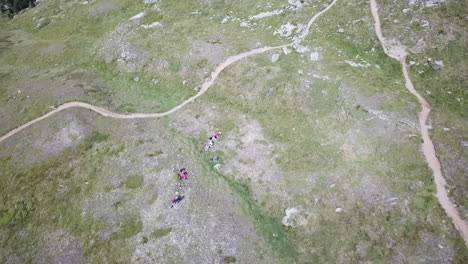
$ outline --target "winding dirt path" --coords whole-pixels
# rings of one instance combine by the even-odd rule
[[[468,222],[462,219],[450,199],[445,188],[446,184],[446,181],[441,172],[441,166],[436,154],[434,146],[429,134],[430,127],[426,124],[431,110],[431,106],[415,89],[409,76],[406,62],[406,58],[408,54],[405,48],[391,43],[385,39],[382,33],[378,11],[378,6],[376,0],[371,0],[371,11],[374,18],[376,34],[385,52],[388,56],[397,60],[401,63],[403,76],[404,75],[406,88],[418,99],[422,109],[418,114],[420,129],[423,140],[422,148],[426,160],[430,168],[432,169],[437,190],[436,196],[438,199],[440,204],[445,211],[447,215],[451,218],[454,225],[459,232],[468,248]]]
[[[65,103],[53,110],[14,129],[10,131],[6,134],[0,137],[0,142],[1,142],[32,125],[61,111],[71,108],[84,108],[95,112],[103,116],[119,119],[159,118],[171,114],[179,110],[187,104],[193,101],[205,93],[215,82],[218,78],[220,73],[229,66],[242,59],[269,51],[295,45],[299,43],[309,34],[309,30],[314,21],[324,13],[328,11],[331,7],[335,5],[338,0],[334,0],[332,3],[312,17],[309,21],[305,30],[291,43],[279,46],[258,48],[232,56],[228,57],[225,61],[218,65],[212,73],[210,78],[203,82],[200,90],[198,93],[184,101],[180,104],[168,111],[159,113],[137,113],[126,115],[112,112],[106,109],[82,102],[71,102]]]

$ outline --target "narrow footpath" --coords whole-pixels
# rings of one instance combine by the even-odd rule
[[[430,104],[416,91],[408,73],[408,67],[406,63],[406,58],[408,54],[405,48],[394,44],[390,44],[383,36],[378,11],[378,6],[376,0],[371,0],[371,10],[375,23],[375,28],[376,34],[383,48],[386,55],[399,61],[401,64],[407,90],[417,98],[421,106],[421,110],[418,114],[421,136],[422,134],[423,142],[422,147],[425,158],[430,168],[432,169],[437,190],[436,196],[438,199],[440,204],[450,218],[464,240],[467,247],[468,247],[468,222],[462,219],[449,197],[445,187],[446,185],[446,181],[441,172],[441,166],[436,154],[434,146],[429,134],[430,127],[426,124],[431,110]]]
[[[179,110],[187,104],[193,101],[205,93],[215,82],[218,78],[220,73],[229,66],[242,59],[285,47],[293,46],[300,43],[309,33],[310,28],[317,18],[329,10],[333,6],[335,5],[338,0],[334,0],[332,3],[312,17],[309,21],[305,30],[291,43],[279,46],[258,48],[229,57],[223,62],[219,64],[211,74],[209,78],[203,82],[201,88],[198,93],[184,101],[180,104],[168,111],[160,113],[137,113],[126,115],[124,114],[114,113],[106,109],[82,102],[71,102],[65,103],[53,110],[16,128],[12,130],[0,137],[0,143],[10,137],[36,123],[57,113],[70,108],[82,108],[91,110],[103,116],[118,119],[130,119],[153,118],[159,118],[173,113]]]

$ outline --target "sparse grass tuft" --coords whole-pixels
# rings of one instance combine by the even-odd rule
[[[153,230],[149,236],[149,237],[153,239],[157,239],[165,236],[169,234],[172,230],[172,228],[167,228],[165,229],[157,229]]]
[[[149,200],[147,202],[148,205],[151,205],[155,203],[158,197],[158,196],[157,194],[153,194]]]
[[[225,256],[223,260],[224,262],[225,263],[235,263],[237,261],[235,257],[231,256],[226,256],[226,258]]]
[[[140,219],[136,216],[133,216],[121,223],[119,231],[113,235],[112,239],[125,239],[130,238],[136,235],[142,231],[142,223]]]
[[[127,188],[132,189],[136,189],[141,187],[142,186],[144,182],[144,178],[142,175],[136,174],[134,175],[130,175],[125,182],[126,189]]]

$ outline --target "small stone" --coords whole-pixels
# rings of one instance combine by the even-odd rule
[[[312,61],[318,61],[319,59],[319,54],[316,50],[314,53],[313,51],[310,55],[311,62]]]
[[[139,77],[138,76],[133,79],[136,83],[137,82],[139,81]]]
[[[342,208],[337,208],[336,207],[335,212],[342,212]]]
[[[271,61],[274,63],[279,60],[279,54],[273,54],[271,58]]]
[[[337,31],[339,33],[343,33],[345,30],[344,29],[340,27]]]
[[[444,127],[443,130],[445,131],[449,131],[451,129],[447,128]]]

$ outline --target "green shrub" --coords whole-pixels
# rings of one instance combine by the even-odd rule
[[[228,256],[224,257],[224,262],[227,263],[234,263],[236,262],[236,258],[232,256]]]

